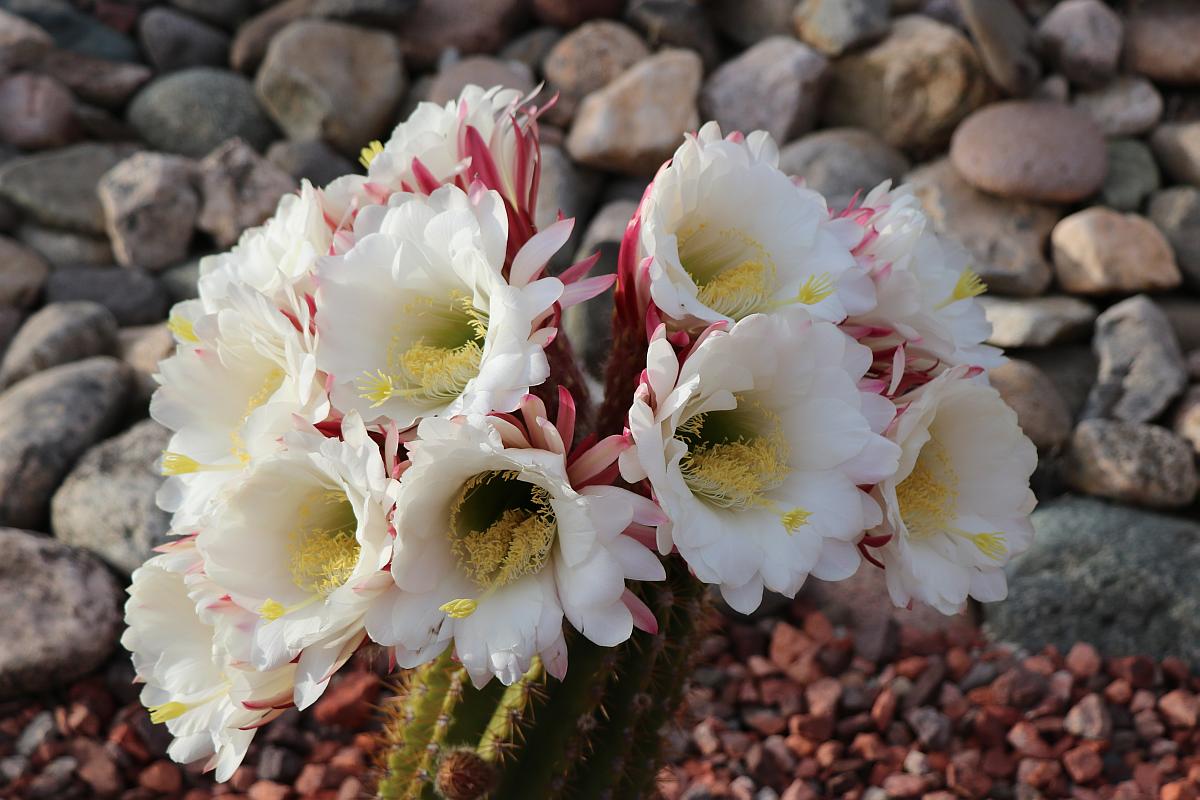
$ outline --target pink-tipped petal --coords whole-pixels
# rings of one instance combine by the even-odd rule
[[[604,470],[615,463],[619,454],[631,445],[624,435],[611,435],[601,440],[580,456],[568,468],[568,475],[573,485],[578,486]]]
[[[623,592],[621,600],[633,617],[633,623],[636,628],[653,635],[658,633],[659,627],[653,613],[645,603],[628,589]]]
[[[518,252],[512,263],[509,278],[510,285],[521,287],[536,279],[546,264],[565,244],[569,238],[574,226],[574,218],[560,220],[535,234],[526,242]]]
[[[547,419],[540,417],[537,420],[537,426],[543,442],[543,449],[553,452],[565,455],[566,449],[557,428]]]
[[[560,385],[558,389],[558,411],[556,426],[564,447],[563,453],[569,452],[573,444],[576,415],[576,406],[573,397],[568,389]]]
[[[561,308],[567,308],[586,301],[601,294],[612,286],[618,277],[614,274],[607,274],[579,280],[565,286],[559,301]]]

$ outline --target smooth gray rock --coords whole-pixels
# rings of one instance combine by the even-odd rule
[[[744,47],[753,45],[757,42],[774,35],[791,35],[793,26],[792,19],[797,0],[711,0],[707,4],[709,13],[717,30]]]
[[[1080,423],[1072,434],[1063,465],[1063,475],[1068,485],[1081,492],[1137,505],[1159,508],[1175,508],[1189,505],[1197,494],[1197,476],[1192,448],[1189,442],[1164,427],[1140,423],[1090,419]]]
[[[1069,296],[1051,296],[1036,298],[1014,299],[986,295],[978,298],[992,327],[988,343],[1005,348],[1028,347],[1045,347],[1050,345],[1088,339],[1097,315],[1096,310],[1085,301]]]
[[[88,234],[103,234],[105,230],[103,212],[96,191],[101,176],[136,150],[132,145],[84,143],[40,154],[14,159],[0,166],[0,194],[41,224]]]
[[[129,574],[153,553],[153,548],[166,542],[171,516],[157,507],[154,496],[163,481],[157,465],[171,435],[170,431],[155,421],[146,419],[119,435],[100,443],[86,452],[55,494],[51,503],[51,528],[57,539],[90,551],[124,574]]]
[[[386,134],[407,83],[400,48],[394,36],[339,23],[316,20],[299,20],[287,26],[272,39],[255,80],[256,97],[289,139],[322,138],[343,153],[355,156],[366,143]]]
[[[116,258],[123,266],[159,270],[184,258],[193,235],[200,202],[194,184],[195,163],[182,157],[151,153],[138,153],[116,165],[101,178],[97,190],[105,216],[107,230]]]
[[[624,19],[641,33],[651,47],[657,49],[664,47],[681,47],[695,51],[700,55],[706,67],[710,69],[718,63],[721,57],[721,49],[712,23],[705,11],[703,0],[628,0]]]
[[[806,186],[823,194],[832,209],[846,208],[856,192],[866,193],[885,180],[898,181],[909,169],[909,162],[900,152],[874,134],[857,128],[834,128],[814,132],[784,147],[780,153],[780,167],[785,173],[803,178]]]
[[[230,39],[225,32],[183,13],[165,7],[155,7],[148,10],[138,18],[138,36],[147,60],[161,73],[192,67],[206,66],[221,67],[227,62]]]
[[[1166,237],[1175,253],[1176,261],[1186,280],[1191,286],[1200,288],[1200,188],[1177,185],[1152,194],[1146,214]]]
[[[117,323],[111,312],[100,304],[84,301],[64,303],[51,303],[33,314],[18,331],[4,355],[0,368],[0,386],[7,387],[48,368],[98,355],[112,355],[116,348]]]
[[[231,137],[241,137],[261,152],[275,137],[274,126],[259,106],[252,86],[244,77],[224,70],[207,67],[196,67],[168,74],[151,82],[134,97],[127,111],[127,120],[154,149],[194,157],[201,157]]]
[[[802,41],[828,56],[835,57],[846,51],[879,38],[887,33],[889,26],[889,0],[802,0],[796,8],[793,17],[796,33]]]
[[[131,39],[105,24],[96,17],[78,10],[65,0],[0,0],[0,8],[23,17],[44,29],[53,39],[57,47],[92,57],[114,61],[136,62],[139,56],[137,47]]]
[[[1099,361],[1099,375],[1084,412],[1085,418],[1104,418],[1130,422],[1149,422],[1157,418],[1186,386],[1186,367],[1180,347],[1169,322],[1161,310],[1146,296],[1138,295],[1110,307],[1098,317],[1093,345]]]
[[[281,196],[298,188],[293,178],[255,151],[242,140],[233,139],[226,142],[203,159],[198,166],[201,205],[195,226],[211,235],[219,247],[227,248],[235,244],[244,230],[264,222],[275,211]]]
[[[1034,546],[1009,566],[1009,599],[986,607],[986,628],[991,635],[1035,652],[1054,644],[1064,653],[1078,640],[1094,644],[1107,656],[1146,655],[1156,659],[1173,654],[1193,663],[1200,661],[1200,589],[1195,579],[1195,565],[1200,557],[1200,525],[1187,520],[1076,497],[1064,497],[1034,512]]]
[[[241,22],[252,14],[256,6],[255,0],[169,0],[171,5],[180,9],[193,16],[218,25],[227,29],[233,29]]]
[[[958,4],[964,20],[974,39],[986,70],[995,83],[1008,94],[1019,96],[1026,94],[1035,86],[1041,75],[1041,65],[1038,58],[1034,32],[1023,12],[1012,0],[959,0]]]
[[[21,308],[30,308],[37,303],[50,268],[44,259],[35,251],[0,234],[0,305]]]
[[[1160,187],[1161,179],[1157,165],[1148,146],[1136,139],[1117,139],[1107,141],[1108,159],[1108,171],[1101,192],[1101,199],[1104,204],[1117,210],[1131,212],[1138,210],[1147,196]]]
[[[1123,28],[1120,16],[1100,0],[1065,0],[1053,8],[1040,22],[1037,29],[1038,40],[1044,53],[1068,79],[1077,84],[1090,87],[1102,85],[1113,77],[1117,69],[1121,51]]]
[[[716,69],[707,79],[700,95],[702,117],[717,120],[724,132],[766,130],[781,144],[811,130],[815,122],[829,67],[828,58],[789,36],[776,36],[765,39]]]
[[[267,151],[265,158],[298,181],[306,179],[318,187],[324,186],[341,176],[358,171],[360,167],[319,139],[300,141],[283,140],[273,143]]]
[[[121,326],[147,324],[166,319],[169,302],[165,288],[153,277],[141,271],[117,267],[109,268],[86,267],[82,268],[62,268],[53,272],[47,281],[45,292],[47,303],[77,300],[90,300],[108,308]]]
[[[112,432],[123,415],[132,382],[131,369],[112,357],[98,356],[78,362],[54,367],[29,378],[0,395],[0,524],[32,529],[42,528],[46,524],[50,498],[71,466],[89,446]]]
[[[43,226],[27,222],[17,228],[15,235],[18,240],[43,258],[54,268],[89,266],[105,266],[114,265],[115,259],[109,242],[106,237],[87,235]]]
[[[115,648],[122,626],[120,590],[111,573],[94,557],[48,537],[5,527],[0,530],[0,601],[5,611],[0,617],[0,690],[0,700],[16,699],[67,684],[101,666]]]

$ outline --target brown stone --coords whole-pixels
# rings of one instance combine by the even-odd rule
[[[1178,728],[1190,729],[1195,728],[1200,717],[1200,698],[1185,689],[1177,689],[1159,698],[1158,706],[1163,715],[1172,726]]]
[[[1052,785],[1061,775],[1062,768],[1058,762],[1046,759],[1027,758],[1021,760],[1018,765],[1017,781],[1020,784],[1037,788],[1046,788]]]
[[[463,88],[470,84],[491,88],[498,85],[517,90],[523,95],[528,94],[534,87],[534,80],[529,68],[518,62],[505,61],[488,56],[470,56],[454,63],[439,71],[434,78],[424,99],[430,102],[443,106],[448,102],[458,99]]]
[[[78,138],[80,131],[75,119],[75,101],[68,89],[51,77],[30,73],[21,73],[0,80],[0,141],[27,150],[34,150],[61,147]]]
[[[46,51],[50,49],[53,43],[51,36],[42,28],[18,15],[0,9],[0,75],[37,63]]]
[[[1155,156],[1163,170],[1172,180],[1178,183],[1200,186],[1200,122],[1179,122],[1160,126],[1151,137],[1151,145]]]
[[[1195,45],[1200,39],[1200,8],[1187,0],[1153,0],[1134,5],[1125,25],[1125,61],[1127,67],[1154,80],[1167,83],[1193,84],[1200,83],[1200,49]]]
[[[406,61],[418,68],[431,68],[444,51],[452,48],[464,55],[495,52],[500,46],[511,38],[526,14],[527,3],[522,0],[418,0],[416,7],[404,17],[397,28]]]
[[[1071,779],[1077,783],[1087,783],[1094,780],[1100,776],[1103,770],[1103,761],[1094,747],[1085,745],[1068,750],[1062,757],[1062,761]]]
[[[1017,414],[1018,422],[1022,430],[1040,450],[1052,449],[1065,441],[1071,432],[1072,414],[1052,380],[1031,363],[1017,359],[1013,359],[989,372],[989,381],[1007,403]]]
[[[566,142],[567,149],[574,159],[583,165],[635,175],[652,175],[680,144],[684,133],[697,127],[699,120],[695,102],[703,69],[700,60],[693,52],[668,48],[635,65],[603,88],[588,95],[580,106]]]
[[[1075,84],[1087,87],[1100,86],[1112,78],[1116,72],[1121,53],[1123,28],[1120,16],[1100,0],[1066,0],[1055,6],[1039,23],[1037,31],[1041,46],[1047,55],[1064,75]]]
[[[924,153],[934,152],[947,142],[957,123],[986,101],[990,90],[979,58],[968,40],[956,29],[926,17],[913,15],[894,20],[889,36],[865,51],[844,56],[834,63],[824,113],[826,124],[865,127],[899,148]]]
[[[1197,491],[1197,477],[1192,448],[1188,443],[1164,428],[1138,423],[1113,422],[1099,419],[1081,422],[1071,438],[1063,475],[1071,487],[1089,494],[1156,508],[1182,507],[1190,504]]]
[[[991,196],[979,191],[963,180],[947,158],[922,166],[907,176],[937,232],[958,240],[971,254],[973,268],[993,292],[1006,295],[1029,296],[1041,294],[1051,283],[1051,269],[1043,253],[1046,241],[1059,218],[1059,212],[1053,207]]]
[[[168,760],[158,760],[143,769],[138,778],[139,785],[147,789],[166,794],[178,793],[182,785],[182,775],[178,766]]]
[[[1101,189],[1107,170],[1107,153],[1103,137],[1089,117],[1067,106],[1046,101],[1009,101],[988,106],[972,114],[954,132],[950,153],[953,164],[967,181],[981,190],[1005,197],[1040,202],[1077,202]]]
[[[1182,278],[1169,243],[1154,224],[1140,215],[1124,214],[1097,206],[1080,211],[1065,218],[1054,227],[1051,238],[1054,266],[1059,281],[1068,292],[1083,294],[1128,293],[1169,289],[1179,286]]]
[[[1112,730],[1112,719],[1103,698],[1093,692],[1087,695],[1071,708],[1064,721],[1064,726],[1067,731],[1074,735],[1088,739],[1103,740],[1109,736]]]
[[[550,91],[559,93],[558,103],[546,113],[551,121],[566,126],[574,116],[579,104],[586,95],[605,86],[634,64],[650,55],[650,51],[640,36],[625,24],[609,20],[597,20],[585,24],[563,36],[548,53],[541,67]]]
[[[1172,428],[1176,434],[1189,442],[1196,453],[1200,454],[1200,386],[1192,386],[1187,391],[1175,410],[1172,422]]]
[[[358,672],[347,675],[330,687],[313,708],[313,716],[319,722],[326,725],[334,725],[349,729],[361,728],[374,714],[373,705],[379,693],[380,685],[378,677],[370,672]]]
[[[1082,680],[1086,680],[1099,673],[1102,666],[1102,660],[1096,648],[1088,643],[1077,642],[1066,655],[1065,663],[1067,668],[1073,676]]]
[[[274,212],[282,195],[297,188],[294,179],[261,156],[241,139],[231,139],[205,157],[198,166],[202,203],[196,227],[212,235],[218,246],[225,248],[232,246],[246,229],[262,223]]]

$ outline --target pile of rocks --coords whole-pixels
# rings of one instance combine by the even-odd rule
[[[1195,516],[1200,418],[1200,7],[1188,0],[1140,0],[1125,6],[1096,0],[242,0],[0,0],[0,528],[0,604],[20,609],[37,597],[38,621],[6,613],[1,627],[0,699],[54,688],[103,664],[115,647],[124,577],[165,535],[167,520],[153,502],[165,430],[145,419],[155,363],[172,348],[164,320],[171,302],[194,296],[200,256],[229,247],[305,177],[319,185],[354,169],[359,147],[383,136],[421,100],[448,101],[468,82],[531,89],[541,82],[560,99],[544,117],[541,224],[561,213],[579,219],[563,260],[600,250],[600,269],[612,270],[623,228],[654,169],[701,120],[770,131],[781,142],[783,166],[844,207],[857,191],[887,179],[911,181],[938,229],[962,241],[991,290],[984,300],[997,343],[1015,356],[993,379],[1042,453],[1035,487],[1043,502],[1071,492],[1112,503],[1068,499],[1038,515],[1040,542],[1013,570],[1014,597],[990,613],[991,631],[1033,649],[1091,638],[1108,654],[1200,656],[1188,649],[1200,592],[1183,570],[1198,529],[1178,515]],[[602,301],[571,309],[564,325],[595,378],[607,352],[608,311]],[[856,582],[822,596],[887,604]],[[76,615],[86,588],[88,617]]]
[[[764,620],[754,625],[732,622],[706,642],[689,697],[690,727],[675,734],[676,762],[660,776],[660,789],[669,800],[703,800],[728,797],[743,800],[815,800],[822,797],[853,797],[861,800],[1072,797],[1080,800],[1195,799],[1200,785],[1200,683],[1181,659],[1134,656],[1104,659],[1091,644],[1076,643],[1066,652],[1050,647],[1032,656],[987,643],[971,625],[935,632],[888,621],[842,628],[821,612],[797,603],[784,620]]]
[[[6,743],[0,754],[0,796],[30,800],[148,800],[166,797],[184,800],[205,800],[218,794],[233,800],[285,800],[301,797],[329,800],[358,800],[364,796],[378,741],[376,705],[383,683],[373,665],[362,659],[334,680],[326,694],[308,713],[288,712],[257,737],[245,761],[226,784],[215,788],[211,774],[203,774],[198,766],[180,767],[166,756],[170,738],[163,726],[152,724],[138,700],[129,663],[115,663],[105,672],[76,682],[51,700],[0,704],[0,739]]]

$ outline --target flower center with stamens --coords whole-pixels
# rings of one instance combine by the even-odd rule
[[[743,232],[734,228],[716,230],[702,223],[682,230],[677,237],[680,262],[698,287],[698,300],[718,313],[736,320],[763,309],[776,289],[776,267],[773,260],[760,243]]]
[[[487,591],[505,586],[527,575],[537,573],[546,565],[556,537],[557,526],[548,491],[518,478],[516,471],[488,471],[475,476],[466,482],[451,503],[450,534],[451,548],[462,570],[480,589]]]
[[[896,486],[896,493],[901,515],[909,539],[919,542],[927,541],[939,534],[961,537],[969,541],[985,556],[994,560],[1000,560],[1008,553],[1004,535],[998,532],[971,533],[953,525],[957,515],[959,478],[943,445],[932,437],[922,448],[911,473]]]
[[[445,303],[435,303],[432,298],[422,297],[407,304],[403,310],[406,331],[416,319],[425,323],[426,334],[413,340],[404,337],[399,327],[388,349],[386,368],[364,373],[356,384],[362,398],[372,400],[372,407],[378,407],[394,397],[412,398],[433,403],[443,403],[455,399],[478,373],[488,324],[488,316],[474,306],[469,296],[455,290]]]
[[[685,482],[693,493],[712,505],[722,508],[775,507],[765,494],[781,485],[791,471],[788,465],[789,451],[778,415],[755,403],[738,399],[738,408],[730,411],[714,411],[694,415],[678,428],[676,436],[689,447],[679,465]],[[787,513],[785,525],[790,530],[803,525],[807,518],[800,508]]]
[[[356,538],[357,520],[353,507],[343,491],[332,490],[312,494],[298,509],[298,526],[289,536],[289,570],[297,586],[310,594],[325,597],[347,581],[358,563],[360,546]]]

